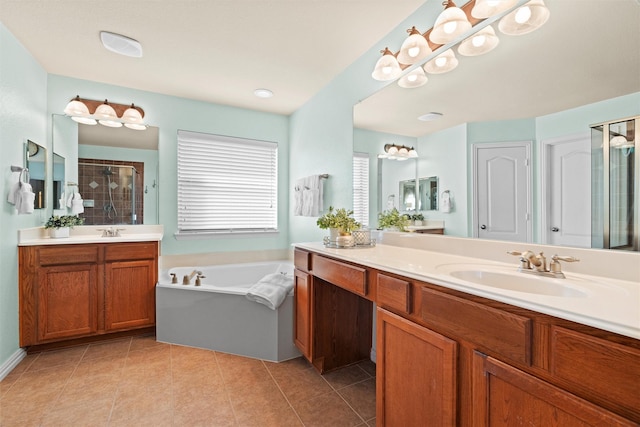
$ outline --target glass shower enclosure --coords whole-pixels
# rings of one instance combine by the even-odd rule
[[[640,247],[639,237],[640,223],[640,155],[640,137],[640,116],[598,124],[591,126],[592,171],[592,248],[599,248],[638,251]]]

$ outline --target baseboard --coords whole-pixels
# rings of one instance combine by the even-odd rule
[[[26,352],[24,349],[20,348],[10,356],[9,359],[4,362],[0,367],[0,382],[26,357]]]

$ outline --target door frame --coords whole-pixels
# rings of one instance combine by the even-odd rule
[[[539,210],[540,220],[540,226],[538,230],[540,244],[548,244],[548,234],[544,231],[548,229],[550,212],[550,204],[547,197],[550,196],[549,161],[550,152],[552,147],[585,139],[591,141],[591,135],[589,131],[585,132],[581,132],[561,137],[547,139],[540,141],[539,154],[540,163],[539,168],[540,196],[540,206]]]
[[[472,162],[471,166],[472,172],[472,185],[473,189],[472,196],[472,237],[478,238],[478,188],[477,175],[478,167],[477,163],[478,159],[478,150],[482,148],[505,148],[522,147],[526,149],[527,163],[527,188],[526,192],[527,202],[527,209],[526,242],[532,242],[532,225],[533,221],[532,214],[532,178],[531,155],[533,141],[527,140],[525,141],[510,142],[476,143],[472,144]]]

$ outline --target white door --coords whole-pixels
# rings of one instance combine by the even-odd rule
[[[559,140],[543,141],[543,148],[544,152],[542,157],[546,163],[542,165],[544,185],[542,201],[547,204],[543,209],[542,233],[543,243],[566,246],[591,247],[591,142],[588,134]]]
[[[531,202],[530,151],[531,142],[518,142],[520,143],[474,144],[475,193],[474,198],[474,226],[473,235],[480,238],[524,242],[531,241],[531,219],[530,210]]]

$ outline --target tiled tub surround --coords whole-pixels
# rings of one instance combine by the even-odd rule
[[[444,287],[487,298],[638,339],[640,339],[640,259],[640,253],[556,247],[523,243],[503,242],[406,233],[383,232],[377,235],[377,247],[361,249],[330,249],[317,242],[296,244],[296,246],[343,260],[439,285]],[[515,271],[518,266],[518,257],[506,254],[507,250],[524,251],[528,249],[537,252],[544,251],[548,258],[555,254],[576,256],[581,261],[576,263],[563,263],[562,267],[568,278],[577,278],[586,288],[589,296],[581,298],[558,297],[512,291],[478,285],[457,279],[443,272],[438,266],[448,264],[479,266],[495,266]]]
[[[302,357],[278,364],[212,351],[159,343],[152,337],[134,337],[27,356],[0,384],[0,424],[4,427],[21,426],[240,426],[244,427],[293,426],[375,426],[375,365],[368,361],[321,376]]]

